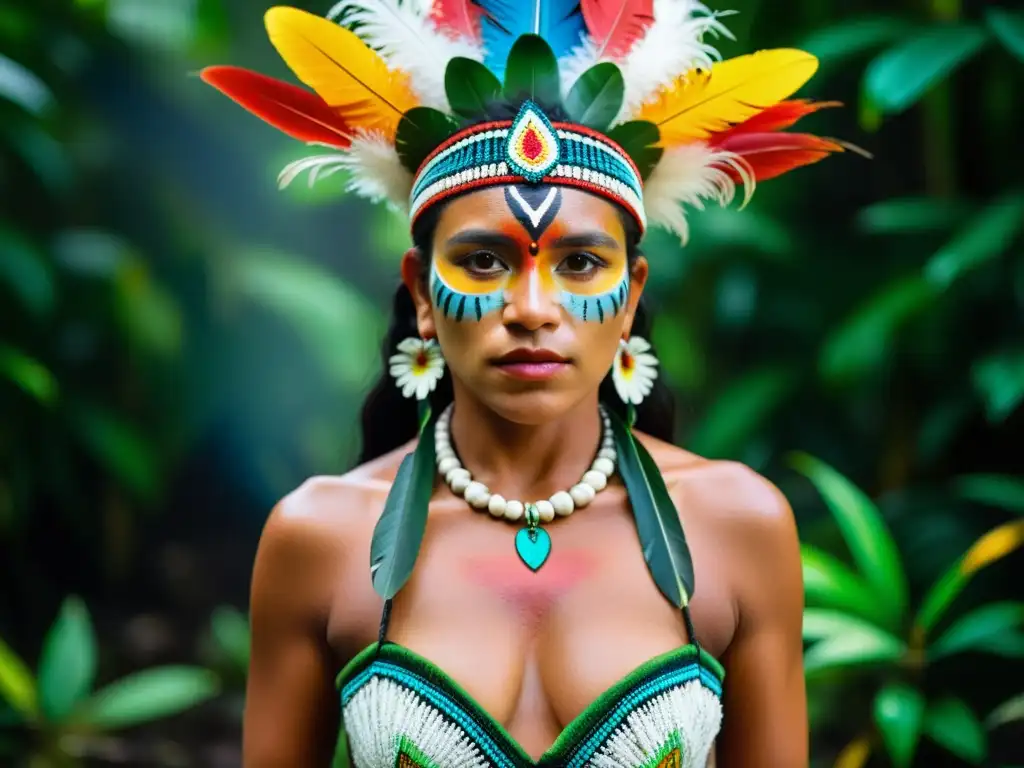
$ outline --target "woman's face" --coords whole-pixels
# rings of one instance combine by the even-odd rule
[[[416,250],[406,254],[402,274],[416,301],[419,332],[425,338],[437,338],[457,388],[467,388],[473,396],[509,420],[519,423],[539,423],[564,413],[595,392],[611,365],[620,339],[628,335],[647,273],[646,261],[640,258],[629,268],[624,227],[617,209],[609,201],[576,189],[552,185],[487,187],[454,199],[442,211],[434,234],[431,264],[425,267]]]

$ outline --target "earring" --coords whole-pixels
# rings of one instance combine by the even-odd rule
[[[435,340],[410,337],[399,342],[396,353],[389,358],[389,371],[402,393],[403,397],[409,398],[414,397],[421,402],[435,389],[444,372],[445,363],[439,346]]]
[[[649,342],[641,337],[633,336],[628,340],[620,340],[619,347],[614,360],[612,374],[614,386],[619,396],[627,405],[632,414],[635,406],[640,404],[651,391],[658,374],[658,361]]]

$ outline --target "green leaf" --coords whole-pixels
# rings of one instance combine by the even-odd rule
[[[915,631],[926,634],[934,627],[976,572],[1011,553],[1024,543],[1024,519],[998,526],[980,537],[933,585],[925,595],[914,621]]]
[[[1006,49],[1024,62],[1024,13],[1011,11],[1002,8],[992,7],[985,10],[985,20],[988,27]]]
[[[1007,646],[1000,641],[1007,635],[1015,635],[1017,629],[1024,625],[1024,603],[1016,602],[999,602],[982,606],[971,611],[958,619],[949,628],[930,644],[927,650],[929,660],[934,660],[960,653],[972,651],[995,651],[999,656]]]
[[[435,109],[428,107],[414,107],[404,114],[399,123],[396,135],[396,148],[404,166],[414,173],[434,149],[459,130],[458,123],[451,117]]]
[[[895,636],[879,628],[865,624],[858,628],[851,627],[844,634],[827,637],[819,641],[807,650],[804,656],[804,664],[805,676],[810,679],[828,671],[862,665],[888,662],[894,663],[900,660],[906,652],[906,644]]]
[[[872,589],[862,578],[833,556],[808,544],[801,544],[801,551],[805,597],[807,605],[820,606],[847,612],[877,625],[886,623],[886,613],[882,604],[876,597]]]
[[[42,253],[20,233],[10,227],[0,224],[0,252],[3,256],[0,260],[0,282],[6,283],[24,306],[37,318],[45,317],[52,312],[55,302],[55,288],[53,275]]]
[[[820,374],[828,381],[834,383],[850,383],[881,367],[889,357],[891,346],[898,331],[910,318],[930,304],[936,297],[936,290],[925,280],[917,275],[890,282],[877,291],[826,337],[819,361]]]
[[[16,349],[0,344],[0,374],[42,403],[48,405],[55,401],[58,393],[58,385],[56,380],[49,370],[41,363]]]
[[[963,475],[953,482],[955,492],[961,497],[977,503],[995,507],[1018,513],[1024,514],[1024,477],[988,474]]]
[[[1003,197],[988,206],[970,221],[956,237],[940,249],[929,261],[924,270],[927,279],[938,286],[945,288],[968,272],[997,257],[1008,249],[1024,225],[1024,193],[1014,192]]]
[[[824,66],[837,65],[849,59],[889,43],[902,39],[911,27],[906,20],[891,17],[871,16],[843,21],[813,32],[798,47],[816,56]]]
[[[619,459],[619,472],[627,491],[644,557],[654,581],[668,600],[680,608],[687,604],[695,586],[692,560],[676,508],[665,486],[664,480],[652,457],[616,413],[609,411],[614,439]]]
[[[95,680],[97,665],[97,648],[95,636],[87,608],[78,597],[69,597],[63,602],[59,615],[47,634],[40,658],[38,683],[41,709],[46,718],[52,722],[60,722],[70,714],[78,703],[88,695]]]
[[[772,367],[751,372],[730,384],[709,407],[690,438],[690,446],[693,451],[711,458],[735,457],[791,392],[796,384],[796,376],[794,372],[781,367]]]
[[[1024,720],[1024,692],[1004,702],[993,710],[985,720],[985,724],[988,729],[992,730],[1010,722]]]
[[[966,216],[968,207],[961,199],[953,199],[917,197],[883,200],[861,209],[857,215],[857,225],[862,232],[872,235],[907,234],[915,234],[947,231]]]
[[[436,418],[432,418],[423,431],[414,452],[407,454],[402,461],[385,503],[384,509],[374,529],[371,544],[371,576],[373,587],[382,598],[389,601],[402,588],[412,573],[424,534],[436,474],[434,432]]]
[[[81,711],[83,721],[91,727],[104,730],[123,729],[174,715],[194,707],[214,697],[219,691],[219,681],[212,672],[198,667],[178,666],[165,666],[142,671],[123,678],[96,692]]]
[[[33,720],[38,715],[39,709],[36,684],[30,671],[25,662],[0,638],[0,696],[22,717],[27,720]]]
[[[528,98],[545,105],[561,105],[561,87],[558,66],[554,53],[546,41],[540,36],[533,34],[526,34],[520,36],[513,44],[509,52],[505,76],[503,95],[510,100]]]
[[[155,499],[159,494],[160,484],[160,470],[157,458],[151,445],[137,427],[111,412],[95,407],[81,407],[74,413],[73,422],[79,437],[98,463],[138,496],[148,501]]]
[[[274,312],[288,324],[325,372],[332,385],[355,389],[365,385],[368,370],[372,371],[379,358],[379,340],[383,332],[379,311],[358,292],[334,274],[295,255],[262,249],[238,254],[222,260],[219,276],[224,291],[232,296],[245,298]],[[343,351],[338,345],[344,339]]]
[[[931,739],[962,759],[974,765],[980,764],[987,757],[987,741],[984,729],[976,716],[962,700],[954,698],[945,698],[928,705],[922,729]]]
[[[897,629],[907,605],[907,583],[896,546],[877,507],[865,494],[845,477],[823,462],[807,454],[795,454],[791,461],[792,466],[811,480],[828,505],[859,570],[876,593],[876,598],[885,608],[886,628]]]
[[[920,735],[925,706],[924,698],[919,691],[904,684],[897,683],[885,686],[875,697],[873,709],[874,719],[887,750],[897,768],[906,768],[911,765],[913,757]]]
[[[837,610],[809,607],[804,609],[802,632],[804,641],[814,641],[844,634],[851,631],[873,631],[879,629],[875,625],[847,612]]]
[[[498,78],[481,62],[463,57],[452,57],[445,70],[445,88],[451,111],[464,118],[473,118],[484,113],[488,105],[501,98],[502,85]]]
[[[32,115],[40,116],[51,110],[55,103],[54,95],[45,82],[28,69],[4,55],[0,55],[0,97],[15,103]]]
[[[978,361],[974,364],[971,373],[974,387],[984,402],[988,420],[992,423],[999,423],[1011,415],[1024,400],[1024,349],[1002,351]]]
[[[606,131],[620,111],[624,100],[625,83],[619,67],[611,62],[601,62],[584,72],[575,82],[567,95],[565,105],[569,114],[574,121],[598,131]]]
[[[107,0],[107,24],[110,31],[143,50],[159,50],[171,53],[184,53],[196,40],[197,28],[196,3],[177,0]]]
[[[227,606],[220,606],[214,610],[211,619],[211,634],[218,647],[235,665],[243,669],[248,667],[250,656],[250,630],[249,623],[245,616],[235,609]]]
[[[54,195],[63,195],[70,192],[75,178],[75,171],[70,149],[58,141],[37,122],[28,118],[20,119],[13,116],[0,121],[0,136],[35,174],[43,185]]]
[[[183,322],[180,309],[175,299],[153,280],[147,265],[139,258],[122,264],[115,277],[116,305],[118,317],[126,337],[144,351],[168,359],[177,354],[181,348]]]
[[[637,166],[642,178],[646,179],[659,161],[663,153],[663,148],[655,146],[660,140],[660,131],[655,123],[639,120],[633,120],[619,124],[609,130],[606,135],[626,152]]]
[[[986,34],[978,26],[963,24],[937,24],[913,34],[875,58],[867,67],[864,77],[864,87],[870,101],[887,113],[898,113],[913,105],[931,88],[978,52],[986,41]]]
[[[796,248],[793,236],[784,223],[762,211],[756,211],[751,208],[722,207],[716,206],[708,208],[692,221],[693,244],[699,242],[701,249],[742,249],[754,255],[758,254],[770,257],[773,262],[792,262]],[[668,290],[678,290],[676,284],[667,286]]]

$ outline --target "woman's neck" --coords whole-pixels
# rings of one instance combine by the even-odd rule
[[[565,491],[577,483],[593,461],[601,439],[601,424],[596,393],[557,419],[534,425],[519,424],[504,418],[468,393],[457,394],[451,426],[452,441],[462,463],[475,479],[487,486],[490,491],[506,498],[529,502],[547,498],[557,491]]]

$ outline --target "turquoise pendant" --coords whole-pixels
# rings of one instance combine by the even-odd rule
[[[535,572],[545,563],[551,552],[551,540],[549,534],[544,530],[538,527],[539,518],[534,504],[527,504],[526,509],[526,518],[527,526],[517,532],[515,542],[517,553],[526,566]]]

